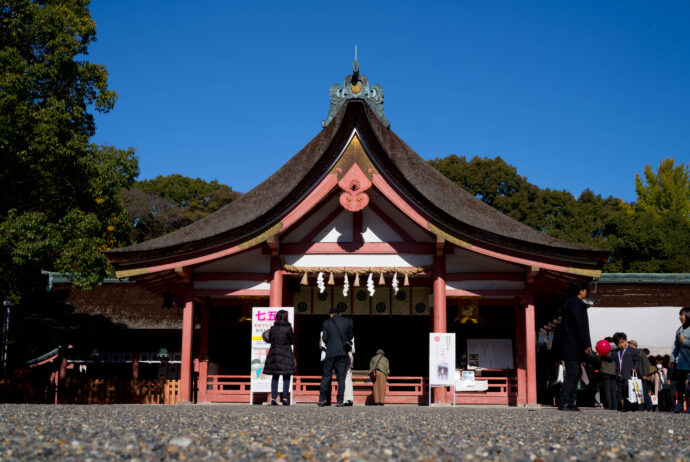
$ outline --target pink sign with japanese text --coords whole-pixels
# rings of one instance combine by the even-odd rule
[[[270,392],[271,376],[263,374],[264,364],[270,348],[270,344],[265,342],[262,337],[264,331],[269,330],[275,321],[276,313],[281,310],[286,310],[288,313],[288,320],[294,326],[294,307],[253,307],[252,312],[251,349],[251,392]],[[282,377],[280,377],[279,390],[282,390]]]

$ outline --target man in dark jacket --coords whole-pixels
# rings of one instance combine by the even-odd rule
[[[582,301],[588,294],[587,282],[576,280],[570,283],[569,287],[570,297],[565,303],[562,315],[562,322],[558,334],[558,347],[560,351],[556,352],[564,362],[565,372],[560,397],[559,410],[568,411],[579,411],[575,403],[578,383],[580,378],[581,364],[592,352],[587,310],[589,306]]]
[[[326,354],[323,363],[323,370],[322,379],[320,387],[319,407],[323,407],[330,402],[331,384],[333,370],[334,368],[338,382],[337,406],[342,408],[344,398],[345,382],[349,360],[347,353],[349,350],[346,345],[350,345],[353,338],[353,330],[351,320],[341,317],[334,307],[330,312],[330,318],[324,322],[322,329],[323,340],[326,345]]]

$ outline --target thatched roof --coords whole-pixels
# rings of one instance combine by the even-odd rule
[[[357,129],[375,162],[381,166],[382,173],[441,226],[445,230],[469,242],[477,242],[553,259],[570,261],[592,268],[600,268],[609,255],[608,251],[575,244],[551,237],[500,213],[449,180],[426,162],[391,130],[382,124],[367,104],[360,100],[349,100],[340,110],[332,122],[275,173],[252,190],[216,212],[175,232],[134,245],[108,251],[107,256],[120,268],[136,266],[144,262],[218,248],[248,237],[272,226],[314,186],[324,177],[349,138],[353,129]]]

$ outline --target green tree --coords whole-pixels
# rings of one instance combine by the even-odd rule
[[[638,201],[624,208],[624,212],[613,217],[606,224],[605,231],[614,252],[613,256],[605,268],[607,271],[626,272],[690,272],[690,171],[688,165],[682,163],[676,167],[672,158],[661,161],[656,173],[650,165],[646,165],[644,170],[645,184],[638,174],[635,179]]]
[[[209,214],[230,203],[240,195],[230,187],[219,183],[215,180],[207,182],[199,178],[194,179],[177,174],[166,176],[159,176],[154,179],[138,181],[130,188],[123,191],[124,203],[130,222],[133,226],[133,241],[139,242],[168,233],[187,225]]]
[[[589,190],[585,190],[577,200],[570,192],[540,188],[528,182],[526,178],[518,174],[516,168],[508,164],[500,157],[492,158],[473,157],[469,162],[464,156],[451,155],[444,158],[437,158],[429,161],[430,164],[451,180],[478,198],[510,217],[552,236],[573,242],[602,247],[609,247],[603,232],[604,225],[609,218],[619,212],[624,203],[620,200],[610,197],[605,199]]]
[[[101,250],[128,243],[131,227],[121,205],[120,190],[132,184],[138,173],[138,162],[132,149],[121,150],[108,146],[99,147],[88,142],[96,130],[92,111],[107,112],[113,108],[117,94],[108,88],[106,67],[85,61],[89,46],[96,38],[96,29],[85,0],[41,1],[22,0],[0,2],[0,180],[0,293],[18,298],[34,289],[41,289],[40,269],[45,269],[73,274],[77,287],[86,287],[99,283],[109,269]]]

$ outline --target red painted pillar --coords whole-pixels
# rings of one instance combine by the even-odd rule
[[[446,333],[446,292],[445,269],[445,256],[442,249],[436,254],[434,262],[434,270],[433,295],[434,299],[433,320],[433,332],[442,333]],[[438,403],[443,403],[447,402],[447,394],[445,388],[438,387],[433,389],[433,402]],[[455,371],[455,365],[450,365],[453,375]]]
[[[532,286],[528,285],[526,289],[526,306],[524,310],[525,340],[526,371],[527,381],[527,404],[533,405],[537,405],[537,387],[536,364],[536,343],[534,294]]]
[[[139,358],[139,352],[135,352],[132,363],[132,379],[134,380],[138,380],[139,370],[139,361],[138,356]]]
[[[269,300],[269,306],[274,307],[282,307],[283,282],[283,273],[282,266],[280,262],[280,257],[277,255],[272,255],[271,260],[271,276]]]
[[[209,305],[204,305],[201,309],[201,330],[200,335],[199,358],[198,396],[197,402],[206,402],[207,388],[208,379],[209,347],[210,314],[211,306]]]
[[[185,289],[185,303],[183,311],[182,341],[181,350],[180,388],[180,393],[179,402],[191,402],[192,374],[192,350],[193,328],[193,287],[192,282],[187,282]]]
[[[518,389],[517,404],[522,405],[527,404],[527,382],[525,350],[525,337],[524,308],[520,305],[516,305],[515,308],[515,352],[517,387]]]

